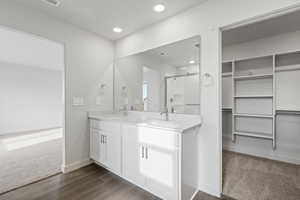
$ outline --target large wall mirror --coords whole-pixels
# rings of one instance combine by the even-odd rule
[[[119,110],[123,109],[156,112],[164,111],[167,108],[170,113],[200,114],[200,78],[199,74],[200,70],[200,37],[193,37],[191,38],[150,50],[134,55],[118,59],[115,65],[115,108]]]

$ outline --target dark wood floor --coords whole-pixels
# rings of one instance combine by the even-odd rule
[[[133,185],[102,168],[95,165],[90,165],[68,174],[60,174],[23,187],[7,193],[0,195],[0,200],[156,200],[160,199],[134,185]],[[195,199],[196,200],[217,200],[217,198],[207,195],[203,193],[199,193]]]

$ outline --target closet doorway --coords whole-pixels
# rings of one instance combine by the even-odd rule
[[[64,45],[38,36],[5,27],[0,27],[0,89],[1,93],[0,98],[0,194],[4,193],[39,180],[61,172],[61,168],[63,160],[64,136]]]
[[[245,200],[258,199],[270,199],[274,200],[289,199],[300,199],[300,67],[300,10],[253,23],[223,30],[222,35],[222,101],[223,157],[223,194],[232,198]]]

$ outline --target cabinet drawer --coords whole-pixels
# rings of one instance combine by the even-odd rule
[[[179,134],[175,132],[162,130],[158,129],[151,128],[145,127],[139,127],[138,130],[139,138],[139,142],[142,143],[146,144],[151,145],[162,148],[173,149],[179,147]]]
[[[120,132],[120,123],[115,121],[106,121],[94,120],[90,120],[90,127],[92,128],[101,130],[109,132]]]

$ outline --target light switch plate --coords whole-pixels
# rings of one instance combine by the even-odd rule
[[[84,98],[82,97],[73,97],[73,101],[72,105],[75,106],[83,106],[84,104]]]

